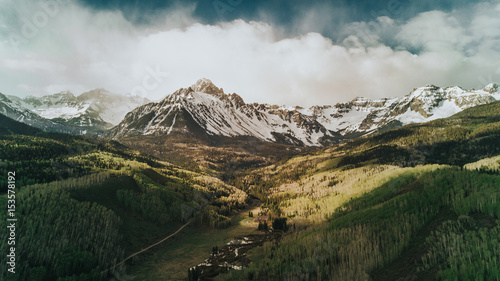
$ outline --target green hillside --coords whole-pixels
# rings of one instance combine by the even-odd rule
[[[6,115],[0,114],[0,134],[4,135],[7,134],[17,134],[34,135],[39,133],[43,131],[25,124],[14,120],[5,116]]]
[[[256,262],[242,272],[233,271],[230,275],[220,278],[226,280],[495,280],[500,280],[499,266],[500,254],[500,203],[500,176],[498,172],[498,156],[500,152],[500,102],[472,108],[449,118],[422,124],[411,125],[376,135],[359,138],[350,142],[298,157],[256,170],[238,179],[248,184],[248,191],[265,201],[269,217],[285,217],[291,230],[278,245],[269,244],[253,254]]]
[[[401,280],[406,277],[415,280],[499,280],[500,234],[500,203],[500,175],[492,175],[445,166],[423,166],[415,168],[396,169],[370,191],[359,194],[347,199],[340,198],[332,201],[340,203],[336,209],[324,218],[323,222],[290,233],[277,245],[267,245],[268,251],[262,252],[255,263],[243,272],[232,272],[232,276],[227,276],[227,280],[322,280]],[[292,225],[298,216],[303,219],[318,212],[324,211],[322,206],[316,209],[296,203],[292,200],[281,203],[293,209],[297,215],[289,215]],[[361,180],[358,188],[364,189],[366,181]],[[308,209],[309,213],[301,214],[299,210]],[[376,176],[367,177],[375,181]]]
[[[187,222],[222,229],[230,225],[230,217],[246,206],[249,198],[245,193],[209,175],[192,172],[138,153],[116,142],[97,138],[50,133],[20,127],[16,134],[0,134],[1,160],[1,169],[6,176],[8,171],[15,171],[15,188],[7,195],[7,177],[2,178],[2,193],[0,201],[5,207],[15,195],[15,218],[23,218],[16,229],[16,275],[9,275],[6,254],[1,259],[1,279],[16,280],[107,280],[111,274],[119,274],[125,270],[124,266],[112,268],[115,264],[130,254],[154,243],[171,233]],[[10,245],[2,242],[0,249],[7,254]],[[7,228],[1,228],[1,237],[7,237],[9,233]],[[1,212],[0,219],[6,222],[9,212]]]
[[[0,169],[2,173],[16,172],[16,217],[23,218],[16,231],[17,274],[6,275],[8,266],[5,254],[0,260],[1,279],[56,281],[83,280],[107,280],[132,273],[130,280],[137,276],[143,280],[184,276],[193,281],[200,272],[188,270],[212,256],[236,236],[263,235],[271,229],[280,236],[248,251],[248,268],[210,277],[216,280],[500,280],[500,173],[500,102],[466,110],[452,117],[423,124],[414,124],[380,134],[362,137],[346,143],[315,150],[294,150],[292,146],[266,145],[246,139],[223,145],[197,143],[192,146],[179,143],[164,151],[167,144],[160,138],[149,138],[141,146],[139,138],[131,138],[125,141],[130,147],[107,139],[51,133],[18,125],[15,120],[0,119],[6,130],[0,136]],[[189,222],[190,226],[182,231],[175,243],[166,245],[116,266],[118,262],[170,235]],[[7,177],[0,178],[1,189],[0,204],[8,205]],[[251,205],[255,213],[247,210],[252,197],[257,197],[264,205]],[[0,251],[7,253],[9,245],[1,243]],[[9,236],[8,228],[1,228],[0,235]],[[9,213],[2,212],[0,220],[6,221]],[[169,157],[182,166],[170,163]]]

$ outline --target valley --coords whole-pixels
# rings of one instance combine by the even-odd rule
[[[257,224],[253,219],[248,217],[248,211],[258,212],[260,206],[250,207],[242,211],[234,216],[231,220],[231,226],[225,229],[221,230],[203,226],[190,226],[180,235],[167,242],[143,257],[139,257],[137,262],[127,270],[127,274],[132,278],[139,280],[183,280],[187,277],[188,269],[202,263],[206,259],[210,256],[214,247],[222,247],[238,236],[254,235],[262,232],[257,232]]]
[[[0,281],[500,281],[500,0],[397,1],[183,0],[0,0]]]
[[[250,135],[230,135],[210,133],[191,115],[181,110],[171,121],[167,113],[177,108],[174,94],[164,101],[164,114],[145,120],[141,106],[127,115],[123,122],[110,131],[107,138],[43,131],[0,114],[0,170],[4,173],[16,170],[18,215],[24,219],[18,230],[18,273],[13,280],[67,281],[76,280],[372,280],[472,280],[477,275],[480,280],[498,280],[500,219],[500,102],[493,100],[468,107],[448,117],[377,130],[369,133],[358,131],[357,136],[337,135],[338,144],[306,145],[309,136],[302,139],[293,130],[272,140]],[[159,116],[171,122],[150,134],[150,127],[132,127],[128,124],[154,124]],[[202,82],[199,86],[224,100],[228,97],[216,87]],[[0,203],[7,204],[6,179],[0,178]],[[6,262],[2,256],[1,271],[6,272]],[[0,251],[7,251],[7,243],[1,243]],[[135,256],[122,264],[117,263],[138,252]],[[198,93],[183,89],[180,95]],[[7,229],[1,229],[0,233],[7,236]],[[130,135],[119,135],[125,131],[134,133]],[[0,219],[7,220],[5,211]]]

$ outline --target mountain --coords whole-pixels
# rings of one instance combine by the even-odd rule
[[[0,113],[10,118],[23,123],[46,131],[50,131],[66,133],[77,134],[84,134],[86,131],[75,127],[72,127],[58,123],[42,117],[28,109],[22,106],[16,98],[8,97],[0,93]],[[12,102],[11,98],[14,100]]]
[[[191,235],[198,236],[209,228],[220,233],[219,228],[226,228],[250,201],[249,196],[240,190],[204,173],[191,172],[164,162],[160,162],[127,148],[112,140],[88,136],[80,136],[41,131],[11,119],[0,113],[0,173],[7,176],[0,177],[0,204],[7,206],[8,200],[18,200],[21,204],[16,205],[15,214],[11,206],[11,220],[14,216],[23,218],[22,227],[16,227],[16,236],[24,245],[11,252],[17,259],[15,270],[8,271],[7,256],[0,258],[0,280],[38,280],[42,281],[63,280],[110,280],[117,271],[115,265],[127,257],[154,244],[191,223],[180,236]],[[196,251],[196,258],[205,254],[205,246]],[[218,234],[221,238],[215,239],[209,238],[210,243],[218,243],[226,237]],[[1,212],[0,220],[8,220],[8,212]],[[2,226],[0,236],[8,235],[8,229]],[[7,251],[8,243],[0,243],[0,250]],[[49,260],[64,260],[64,263],[50,263]],[[187,267],[178,271],[185,274]],[[54,239],[63,243],[53,243]],[[169,277],[160,280],[173,280]],[[12,227],[20,224],[11,223]]]
[[[34,135],[40,132],[41,132],[41,130],[30,126],[20,122],[14,120],[2,114],[0,114],[0,134],[15,134]]]
[[[499,277],[497,264],[492,268],[484,258],[496,261],[500,256],[499,250],[490,255],[491,249],[499,249],[500,210],[498,202],[500,177],[499,171],[500,161],[500,101],[468,108],[450,117],[419,124],[411,124],[390,131],[358,138],[345,143],[318,150],[256,169],[232,181],[244,183],[245,190],[267,202],[277,215],[286,218],[291,230],[270,250],[253,258],[254,264],[232,276],[232,280],[474,280],[477,275]]]
[[[297,145],[314,146],[328,145],[363,135],[384,131],[411,123],[420,123],[450,116],[467,108],[490,103],[500,99],[500,92],[497,84],[491,84],[480,90],[465,90],[459,87],[442,88],[431,85],[415,89],[409,94],[403,97],[374,100],[363,98],[357,98],[349,102],[323,106],[314,106],[309,108],[281,106],[255,103],[247,104],[236,94],[227,94],[207,79],[201,79],[190,87],[180,89],[157,103],[150,103],[139,107],[127,114],[122,122],[111,130],[110,137],[119,138],[143,135],[159,136],[174,133],[188,133],[196,135],[236,137],[241,136],[251,136],[261,140]]]
[[[39,97],[30,96],[22,99],[15,96],[3,96],[0,101],[0,105],[6,115],[14,119],[45,130],[62,132],[76,134],[95,134],[110,128],[117,124],[122,120],[126,113],[138,106],[150,101],[145,98],[133,96],[122,96],[111,93],[103,89],[96,89],[76,96],[69,92],[65,92]]]
[[[259,146],[265,142],[253,137],[237,137],[211,136],[223,145],[209,147],[199,160],[222,164],[208,169],[181,167],[136,151],[138,145],[125,146],[111,139],[43,132],[0,115],[0,173],[8,176],[0,178],[0,201],[5,205],[14,194],[20,208],[0,213],[0,221],[22,216],[23,227],[16,228],[16,238],[24,243],[15,253],[17,259],[15,275],[9,272],[9,255],[0,256],[0,280],[108,280],[132,275],[138,280],[204,280],[216,278],[223,280],[441,280],[497,280],[500,256],[499,160],[500,156],[500,100],[466,109],[452,116],[423,123],[415,123],[377,134],[372,134],[329,147],[299,147],[269,142],[262,150],[275,146],[303,152],[292,158],[284,158],[264,166],[258,163],[258,148],[246,155],[242,151],[248,146]],[[137,136],[137,145],[151,139],[152,151],[163,154],[167,147],[177,156],[183,152],[166,141],[183,135],[182,126],[173,126],[169,134]],[[186,109],[179,109],[173,125],[185,125],[191,135],[208,135]],[[226,160],[223,139],[234,144],[233,164]],[[214,97],[224,99],[221,89],[209,87],[200,90]],[[0,251],[9,253],[10,245],[0,242]],[[7,97],[1,96],[2,104],[16,106]],[[3,227],[0,235],[7,237],[13,230]],[[234,171],[232,175],[219,169],[223,164]],[[193,148],[190,143],[182,143],[188,150]],[[132,263],[129,256],[141,257]],[[247,162],[242,170],[237,164]]]
[[[315,122],[304,116],[291,114],[281,116],[274,113],[274,109],[258,104],[245,104],[242,98],[236,94],[226,95],[222,89],[218,88],[207,79],[203,79],[187,89],[181,89],[170,95],[158,103],[152,103],[142,106],[127,114],[122,122],[112,130],[111,137],[121,137],[139,135],[162,135],[174,132],[188,132],[196,134],[202,134],[226,136],[232,137],[239,136],[253,136],[264,140],[275,141],[281,133],[289,142],[302,145],[302,141],[297,138],[301,131],[308,131],[302,135],[303,140],[308,136],[313,135],[320,126],[316,124],[318,128],[311,126],[301,126],[303,121]],[[290,122],[285,119],[298,121]]]
[[[89,130],[103,130],[108,129],[116,125],[122,120],[126,113],[138,106],[148,102],[148,99],[134,96],[123,96],[111,93],[104,89],[96,89],[76,96],[69,92],[65,92],[39,97],[30,96],[23,99],[12,96],[8,97],[19,107],[28,109],[44,118],[49,119],[62,124],[79,127]]]

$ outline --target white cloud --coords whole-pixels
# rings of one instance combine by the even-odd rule
[[[350,35],[340,46],[316,32],[293,37],[283,38],[282,28],[261,22],[247,22],[239,20],[214,26],[199,24],[193,15],[194,5],[154,14],[149,25],[135,25],[126,20],[121,13],[113,11],[97,13],[73,3],[61,4],[56,15],[50,16],[46,25],[37,29],[36,36],[19,44],[17,53],[12,47],[10,34],[22,34],[23,23],[0,13],[0,34],[7,35],[0,40],[0,91],[9,94],[39,94],[68,89],[77,93],[99,87],[118,93],[130,93],[142,87],[149,99],[159,99],[181,87],[187,87],[204,76],[229,92],[237,92],[248,102],[261,102],[298,105],[328,104],[349,100],[359,95],[373,98],[405,95],[413,88],[430,83],[446,86],[453,85],[476,87],[500,75],[497,64],[499,57],[500,21],[496,15],[500,6],[498,2],[478,4],[466,20],[458,12],[446,13],[435,11],[421,14],[405,23],[399,23],[387,17],[380,17],[371,22],[352,23],[342,29]],[[40,10],[10,2],[10,8],[30,19]],[[312,16],[307,16],[297,23],[302,34],[305,27],[314,23]],[[416,56],[405,48],[422,50]],[[158,77],[151,77],[151,72],[159,72]]]
[[[472,40],[471,36],[466,35],[466,29],[461,26],[457,18],[451,15],[438,11],[433,11],[420,14],[403,26],[401,31],[397,37],[403,42],[415,48],[422,48],[424,52],[462,52],[465,46]]]

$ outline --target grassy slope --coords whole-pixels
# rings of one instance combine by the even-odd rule
[[[492,157],[483,159],[476,162],[465,165],[464,166],[465,169],[472,170],[477,170],[494,173],[499,173],[500,171],[500,156],[495,156],[497,157]]]
[[[287,199],[299,198],[296,200],[316,201],[321,198],[340,192],[338,188],[345,189],[346,184],[340,175],[349,170],[353,171],[349,177],[359,180],[385,169],[398,169],[398,167],[412,167],[416,165],[433,164],[448,164],[461,166],[467,163],[500,154],[500,101],[490,104],[471,108],[449,118],[437,120],[428,123],[411,125],[380,134],[361,138],[339,145],[301,156],[266,167],[258,169],[247,175],[238,179],[247,183],[251,192],[263,199],[272,191],[271,199],[282,202],[282,195]],[[356,169],[362,170],[356,173]]]
[[[218,200],[218,204],[226,202],[235,206],[243,206],[246,195],[237,189],[207,175],[184,170],[165,164],[164,168],[153,168],[147,164],[133,160],[128,160],[108,152],[93,152],[73,156],[69,159],[95,173],[104,171],[111,172],[111,176],[103,181],[93,182],[89,185],[85,179],[71,178],[66,181],[70,183],[63,188],[62,192],[81,202],[90,202],[111,211],[120,219],[119,229],[116,230],[119,234],[120,246],[126,256],[156,242],[175,231],[181,224],[176,218],[164,225],[153,221],[132,208],[127,206],[118,199],[117,194],[118,190],[129,190],[136,194],[141,194],[145,192],[145,188],[153,190],[165,190],[170,197],[187,206],[192,206],[198,213],[203,206]],[[215,230],[198,226],[194,232],[203,231],[209,234],[206,241],[213,243],[222,242],[222,235],[227,235],[225,230]],[[198,257],[205,257],[208,252],[206,247],[212,247],[207,244],[201,251],[196,252]],[[182,274],[186,274],[187,268],[194,264],[183,263],[179,264]],[[196,244],[197,234],[192,237],[191,243]],[[30,237],[30,241],[36,243],[36,236]],[[64,225],[63,229],[72,229],[70,225]],[[42,189],[47,188],[43,185],[33,189]],[[19,236],[24,238],[24,232],[19,232]],[[5,196],[1,196],[1,201],[5,202]],[[52,184],[57,191],[57,183]],[[173,268],[174,273],[180,268]],[[21,209],[25,209],[28,207],[23,205]],[[185,246],[190,246],[189,241]],[[66,214],[70,217],[74,214]],[[196,245],[194,249],[200,249]],[[233,208],[229,211],[234,213]],[[73,179],[76,184],[72,184]]]

